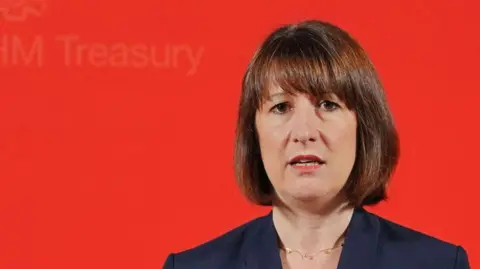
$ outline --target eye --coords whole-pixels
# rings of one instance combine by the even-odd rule
[[[270,111],[276,114],[283,114],[287,112],[291,109],[289,104],[287,102],[284,102],[277,104],[270,109]]]
[[[336,103],[331,101],[325,100],[319,103],[320,107],[327,111],[333,111],[341,107]]]

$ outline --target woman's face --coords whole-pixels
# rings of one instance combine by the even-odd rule
[[[357,123],[355,113],[347,108],[335,95],[316,101],[310,96],[300,94],[296,95],[289,95],[280,88],[272,87],[269,92],[269,97],[261,106],[256,115],[256,123],[262,159],[268,176],[279,198],[285,202],[291,199],[305,201],[316,200],[320,202],[327,202],[336,197],[345,184],[350,174],[355,160],[356,146],[356,133]]]

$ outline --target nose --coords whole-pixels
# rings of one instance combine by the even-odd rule
[[[310,108],[306,109],[296,110],[292,118],[291,133],[291,138],[293,142],[298,143],[302,143],[304,144],[310,142],[316,142],[319,138],[319,131],[316,127],[318,119],[314,108]]]

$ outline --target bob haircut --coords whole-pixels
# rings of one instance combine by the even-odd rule
[[[268,86],[277,85],[289,94],[306,94],[318,99],[330,94],[336,95],[357,117],[357,144],[355,161],[350,175],[343,189],[349,202],[355,206],[373,205],[387,199],[386,188],[398,162],[399,154],[399,145],[398,136],[382,85],[371,61],[364,50],[347,32],[329,23],[316,20],[307,20],[294,24],[284,25],[278,28],[267,37],[255,53],[248,66],[242,82],[242,89],[239,106],[234,155],[234,163],[237,182],[243,194],[253,203],[259,205],[272,205],[272,199],[275,192],[266,173],[262,160],[255,123],[255,115],[268,94]]]

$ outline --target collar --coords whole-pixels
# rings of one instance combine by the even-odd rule
[[[367,269],[373,267],[377,253],[380,230],[379,220],[372,214],[360,207],[355,209],[347,229],[345,237],[344,246],[340,257],[338,269],[343,269],[358,268],[360,264],[362,269]],[[242,269],[281,269],[282,267],[278,249],[277,234],[273,223],[272,210],[266,216],[259,218],[256,224],[252,228],[252,232],[246,235],[245,242],[240,254],[244,261]]]

